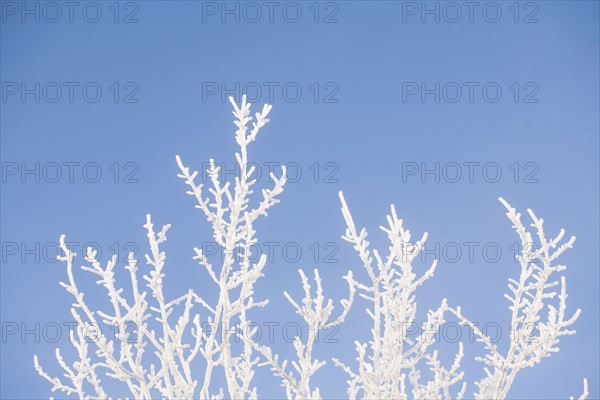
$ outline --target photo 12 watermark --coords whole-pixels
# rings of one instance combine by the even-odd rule
[[[12,263],[30,264],[51,263],[60,263],[59,256],[64,256],[59,241],[37,241],[15,240],[3,240],[1,244],[1,253],[0,258],[3,264]],[[77,254],[86,254],[89,248],[95,251],[97,259],[108,259],[115,257],[118,262],[127,263],[131,254],[135,258],[139,258],[140,252],[140,245],[134,241],[114,242],[105,244],[94,241],[85,242],[69,241],[65,241],[64,243],[68,250]],[[147,242],[142,245],[147,246]]]
[[[31,1],[2,1],[0,4],[1,20],[3,24],[17,23],[24,24],[40,23],[53,24],[65,23],[70,24],[80,23],[95,24],[106,22],[117,24],[136,24],[140,22],[140,2],[127,1]]]
[[[132,161],[116,162],[74,161],[49,161],[45,162],[37,161],[2,161],[1,166],[1,180],[3,184],[71,184],[82,183],[93,184],[104,182],[119,184],[136,184],[140,182],[139,174],[140,168],[139,163]]]
[[[449,24],[466,23],[470,24],[479,23],[495,24],[505,21],[517,24],[536,24],[540,22],[540,3],[531,1],[406,1],[401,1],[401,19],[402,23],[438,24],[443,23]]]
[[[484,183],[493,184],[503,182],[510,182],[516,184],[538,184],[540,180],[539,175],[540,167],[537,162],[531,161],[500,162],[492,161],[450,161],[446,162],[416,161],[407,161],[400,164],[401,183],[416,183],[429,184],[434,183],[455,184],[462,183],[473,184]]]
[[[248,178],[256,182],[265,181],[269,184],[275,184],[273,176],[280,171],[282,167],[286,167],[286,183],[292,184],[302,182],[302,181],[317,184],[336,184],[340,182],[339,176],[340,166],[336,161],[319,161],[309,162],[289,161],[285,162],[277,161],[264,161],[260,162],[247,162],[247,169],[253,169],[253,173]],[[226,182],[231,179],[239,178],[242,176],[240,167],[238,163],[233,164],[225,162],[216,163],[214,162],[206,161],[201,164],[200,184],[209,183],[212,179],[212,174],[216,174],[218,181],[222,183]]]
[[[139,84],[133,81],[104,83],[93,81],[64,81],[60,82],[56,81],[43,82],[39,81],[2,81],[1,86],[1,99],[2,103],[87,103],[92,104],[102,102],[108,102],[128,104],[135,104],[140,102],[139,96],[140,88]]]
[[[512,82],[505,84],[494,81],[464,81],[460,82],[454,81],[447,82],[433,81],[406,81],[401,84],[402,103],[411,103],[478,103],[495,104],[503,101],[524,104],[536,104],[540,102],[539,93],[541,88],[537,82]]]
[[[271,104],[280,102],[291,103],[307,102],[329,104],[336,104],[340,102],[339,91],[340,93],[340,87],[338,83],[334,81],[301,83],[294,81],[251,81],[247,82],[233,81],[203,81],[201,89],[201,98],[203,103],[214,102],[226,103],[231,95],[238,103],[244,94],[248,102],[253,103],[265,102]]]
[[[336,24],[340,22],[340,2],[336,1],[201,1],[202,11],[202,23],[210,23],[235,24],[244,23],[249,24],[266,23],[270,24],[279,23],[293,24],[304,22],[319,24]]]
[[[247,258],[250,263],[257,263],[264,255],[268,263],[284,262],[290,264],[304,263],[321,264],[336,264],[340,262],[337,256],[341,245],[335,241],[315,241],[303,242],[302,241],[270,241],[258,242],[247,245],[240,243],[230,250],[226,249],[214,241],[203,242],[199,248],[204,256],[209,257],[214,257],[222,263],[229,259],[240,264]]]

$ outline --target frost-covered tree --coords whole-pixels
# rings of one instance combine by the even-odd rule
[[[52,390],[59,390],[81,397],[107,398],[99,377],[100,371],[110,377],[126,383],[133,397],[147,399],[159,396],[171,399],[224,397],[223,389],[213,393],[210,386],[214,368],[222,368],[227,382],[227,398],[257,398],[256,388],[250,386],[259,359],[254,352],[253,332],[240,332],[238,328],[250,326],[249,312],[252,308],[265,306],[269,300],[255,301],[253,287],[266,264],[266,255],[261,255],[257,263],[252,263],[251,246],[257,242],[253,223],[278,202],[277,196],[282,193],[286,180],[284,167],[280,179],[271,174],[275,186],[262,190],[263,198],[255,208],[250,206],[249,199],[256,181],[253,177],[255,166],[249,166],[247,148],[256,138],[261,128],[269,122],[270,105],[265,105],[249,131],[250,105],[244,98],[240,107],[233,101],[236,130],[236,141],[240,149],[235,155],[241,174],[234,182],[222,185],[219,179],[219,169],[211,159],[209,174],[213,187],[208,190],[213,198],[206,198],[202,185],[195,182],[199,172],[190,172],[177,155],[176,159],[181,171],[179,175],[191,189],[187,193],[195,197],[197,204],[213,227],[214,241],[224,248],[224,259],[220,266],[213,266],[199,248],[195,250],[197,260],[218,287],[219,295],[217,302],[211,305],[192,289],[178,299],[166,300],[163,293],[164,268],[167,256],[158,248],[167,238],[168,224],[156,234],[149,214],[145,226],[151,248],[145,259],[151,268],[143,277],[150,291],[150,296],[138,286],[137,262],[131,253],[127,268],[130,272],[133,302],[128,302],[121,288],[117,289],[113,270],[117,261],[115,255],[104,268],[96,258],[96,253],[89,248],[86,260],[90,265],[82,268],[101,277],[98,283],[105,287],[114,309],[111,315],[99,311],[94,313],[84,301],[84,294],[78,290],[73,272],[74,253],[66,247],[63,234],[59,242],[65,255],[59,258],[67,263],[68,282],[61,285],[76,298],[71,311],[78,325],[77,336],[71,339],[81,358],[70,366],[62,359],[60,350],[56,350],[57,359],[69,382],[65,383],[58,378],[52,378],[44,371],[35,356],[34,361],[39,373],[53,384]],[[101,323],[119,328],[117,348],[98,328]],[[201,305],[207,312],[206,322],[214,329],[207,333],[201,327],[199,314],[191,315],[194,305]],[[204,374],[191,370],[192,361],[199,355],[205,359]],[[125,339],[127,326],[136,326],[136,344]],[[149,346],[153,348],[158,363],[144,363]],[[232,343],[237,336],[243,339],[243,349],[235,354]],[[151,318],[159,323],[160,332],[152,330],[148,323]],[[173,313],[178,305],[183,309],[175,321]],[[189,343],[187,331],[189,325],[192,339]]]
[[[256,172],[248,158],[248,148],[268,121],[271,105],[265,105],[251,126],[250,105],[244,96],[240,105],[231,100],[237,129],[235,135],[239,150],[235,155],[240,174],[230,182],[221,182],[218,168],[212,159],[207,172],[212,186],[205,194],[203,184],[196,183],[198,172],[192,172],[176,157],[188,190],[212,227],[214,240],[224,249],[224,259],[213,262],[197,247],[195,257],[218,290],[218,300],[211,302],[199,295],[203,287],[192,288],[177,298],[166,300],[163,290],[167,256],[159,248],[167,239],[168,224],[157,232],[149,214],[145,222],[150,251],[145,257],[147,266],[140,280],[138,261],[132,252],[125,267],[130,276],[128,294],[115,279],[116,255],[103,266],[93,249],[88,249],[82,269],[98,276],[97,284],[104,286],[112,311],[93,310],[77,285],[73,268],[76,254],[67,247],[64,234],[60,237],[61,259],[66,265],[67,279],[60,284],[75,298],[70,312],[78,325],[69,335],[78,357],[69,363],[56,348],[57,363],[64,371],[61,377],[54,377],[44,370],[34,355],[34,365],[39,374],[53,385],[51,389],[81,398],[110,398],[102,382],[107,378],[122,382],[135,399],[167,398],[171,399],[258,398],[258,389],[251,384],[257,367],[268,365],[280,381],[288,399],[321,399],[320,390],[311,384],[311,379],[326,362],[314,359],[313,352],[318,332],[341,324],[351,310],[356,294],[371,304],[366,313],[372,323],[369,343],[356,342],[357,366],[346,365],[334,357],[333,363],[349,374],[348,398],[425,399],[462,399],[466,392],[464,372],[459,370],[464,344],[459,344],[453,363],[445,368],[439,360],[433,333],[451,316],[471,328],[485,347],[486,354],[478,359],[485,364],[485,377],[477,383],[476,399],[505,399],[519,370],[534,365],[558,350],[559,337],[576,333],[570,328],[579,316],[579,309],[570,318],[566,312],[566,281],[553,279],[567,267],[557,263],[557,258],[574,243],[574,237],[563,243],[564,229],[553,240],[546,237],[542,220],[529,210],[537,242],[521,221],[521,215],[501,198],[521,242],[522,253],[517,257],[521,268],[518,279],[510,279],[508,298],[512,324],[509,349],[504,353],[463,314],[461,307],[451,307],[445,298],[437,309],[428,311],[421,336],[408,338],[407,327],[416,323],[416,289],[433,276],[437,266],[437,260],[423,273],[417,275],[412,264],[426,242],[427,233],[414,243],[392,204],[384,231],[390,242],[387,256],[370,249],[365,228],[358,230],[341,191],[342,214],[347,226],[343,239],[353,244],[363,266],[364,281],[355,280],[352,269],[344,277],[350,290],[335,318],[333,300],[326,300],[319,271],[314,269],[314,294],[307,275],[299,270],[305,298],[298,302],[285,291],[284,295],[309,327],[306,339],[297,337],[293,343],[297,358],[288,370],[288,360],[280,361],[274,350],[253,340],[256,328],[252,329],[251,309],[266,306],[269,300],[255,300],[254,285],[263,274],[267,259],[264,254],[254,263],[251,248],[257,241],[253,224],[278,202],[286,181],[285,167],[279,178],[271,174],[273,186],[262,190],[262,198],[255,206],[249,201],[256,184]],[[218,369],[224,374],[226,387],[216,389],[212,381]],[[108,326],[117,332],[115,341],[103,333],[102,326]],[[589,396],[585,379],[582,400]],[[207,332],[202,328],[204,323],[212,328]],[[430,378],[423,382],[426,371]]]

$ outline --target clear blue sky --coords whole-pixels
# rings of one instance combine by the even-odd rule
[[[599,215],[599,7],[597,1],[479,2],[471,9],[460,3],[364,1],[257,3],[216,2],[166,1],[76,3],[2,2],[1,47],[2,264],[0,309],[2,313],[1,398],[48,398],[50,385],[35,374],[31,358],[36,352],[49,372],[59,372],[52,352],[57,345],[72,355],[66,334],[71,298],[56,282],[65,278],[64,266],[53,261],[59,234],[65,233],[81,255],[83,243],[97,242],[105,261],[114,249],[137,248],[140,258],[147,249],[143,227],[146,213],[152,213],[156,225],[172,223],[167,251],[167,292],[174,297],[191,286],[211,299],[215,292],[208,279],[192,259],[192,248],[211,241],[211,231],[177,177],[176,153],[197,170],[211,157],[231,168],[235,145],[229,104],[222,101],[225,92],[245,90],[259,103],[274,101],[271,122],[250,149],[250,157],[261,165],[263,186],[271,162],[288,163],[303,174],[289,184],[278,206],[256,226],[262,251],[272,242],[278,243],[256,293],[272,300],[267,308],[252,315],[261,323],[278,322],[273,350],[287,356],[292,349],[280,330],[286,322],[300,322],[281,293],[285,289],[299,296],[301,289],[296,269],[319,267],[327,294],[336,300],[346,295],[342,276],[351,268],[360,279],[365,277],[353,248],[339,238],[345,229],[336,192],[343,189],[358,225],[369,228],[372,244],[386,252],[385,236],[377,230],[393,202],[413,233],[430,232],[429,263],[437,253],[441,258],[437,275],[418,291],[419,320],[445,296],[474,320],[504,327],[498,346],[506,348],[509,313],[504,295],[508,278],[519,272],[512,258],[516,237],[497,197],[502,196],[523,212],[530,207],[546,220],[548,233],[564,228],[577,237],[575,248],[564,254],[571,312],[582,307],[576,336],[563,338],[559,353],[520,374],[509,395],[513,398],[562,398],[580,394],[583,376],[589,378],[591,398],[599,398]],[[322,360],[337,356],[353,364],[355,338],[367,340],[365,304],[359,301],[334,337],[338,343],[319,343],[315,354]],[[330,363],[314,378],[325,398],[345,397],[345,374]],[[472,357],[482,353],[480,343],[467,343],[464,364],[471,395],[484,371]],[[281,397],[284,391],[266,368],[257,372],[256,383],[263,398]],[[79,270],[81,286],[90,302],[106,308],[103,290]],[[458,345],[442,341],[443,360],[450,361]],[[63,328],[56,344],[43,339],[55,338],[57,324]]]

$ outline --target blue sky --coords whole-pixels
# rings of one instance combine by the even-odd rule
[[[48,398],[50,385],[33,370],[32,357],[36,352],[49,371],[58,372],[53,354],[56,345],[70,352],[65,323],[70,322],[70,297],[57,283],[65,277],[65,267],[53,260],[59,235],[64,232],[81,255],[84,243],[96,243],[105,259],[118,248],[121,260],[130,248],[142,257],[147,248],[143,226],[146,213],[152,213],[155,225],[173,224],[167,244],[167,292],[175,297],[191,286],[210,298],[216,292],[192,258],[194,246],[211,246],[211,231],[177,177],[176,153],[197,170],[212,157],[231,170],[235,145],[230,105],[222,100],[229,94],[239,96],[244,89],[256,103],[273,102],[271,121],[250,149],[250,157],[261,166],[261,185],[268,185],[268,166],[286,163],[299,174],[267,218],[256,225],[262,251],[273,246],[273,257],[255,291],[272,302],[253,316],[259,322],[300,322],[281,291],[301,295],[297,269],[319,267],[327,294],[336,300],[346,295],[342,276],[351,268],[359,279],[365,274],[351,245],[339,239],[345,228],[336,192],[343,189],[358,225],[369,229],[372,245],[385,252],[388,243],[379,228],[392,202],[416,236],[428,230],[431,242],[425,261],[441,258],[437,275],[418,291],[419,320],[445,297],[474,320],[507,328],[510,314],[503,296],[508,278],[519,273],[513,258],[516,237],[497,197],[502,196],[521,211],[531,208],[546,221],[548,233],[564,228],[578,240],[565,255],[569,310],[582,309],[575,336],[562,339],[559,353],[520,374],[510,393],[511,398],[561,398],[580,394],[583,376],[590,381],[590,398],[599,398],[598,150],[599,146],[599,5],[596,1],[476,2],[472,9],[460,3],[368,1],[250,3],[185,1],[75,2],[72,9],[60,3],[2,1],[1,44],[2,267],[0,308],[2,313],[1,398]],[[355,338],[367,340],[365,303],[358,302],[334,337],[337,343],[320,343],[316,351],[320,360],[338,356],[352,364]],[[326,398],[345,397],[345,375],[330,362],[314,378]],[[466,338],[466,354],[463,364],[471,394],[484,372],[472,358],[483,350]],[[283,396],[278,380],[265,368],[257,373],[256,382],[264,399]],[[77,272],[87,299],[103,308],[105,299],[91,277]],[[274,350],[288,357],[293,349],[280,330],[275,332]],[[457,345],[442,340],[443,360],[451,360]],[[56,324],[63,327],[57,344],[43,339],[54,336]],[[507,346],[506,330],[498,346]],[[475,242],[473,256],[465,243]]]

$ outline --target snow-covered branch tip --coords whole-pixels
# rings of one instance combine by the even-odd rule
[[[244,94],[241,105],[237,105],[231,96],[229,99],[234,108],[233,114],[236,119],[234,123],[237,128],[235,135],[236,141],[240,149],[235,156],[240,175],[235,177],[233,184],[234,188],[232,193],[231,186],[232,182],[220,183],[220,169],[211,158],[207,173],[213,186],[209,191],[213,199],[205,198],[203,192],[203,183],[198,184],[194,181],[198,175],[197,171],[190,172],[190,168],[185,166],[179,155],[175,158],[181,171],[179,175],[191,189],[186,193],[195,197],[197,202],[196,208],[200,208],[213,227],[215,240],[219,245],[224,246],[227,233],[238,223],[245,222],[250,225],[261,215],[266,216],[269,208],[279,202],[278,196],[282,193],[286,182],[286,168],[282,165],[282,175],[278,178],[271,172],[270,177],[274,185],[271,189],[262,189],[263,199],[255,209],[248,209],[248,196],[253,193],[252,188],[256,182],[255,174],[256,170],[254,165],[249,166],[247,150],[247,146],[255,140],[261,128],[269,122],[267,116],[272,109],[271,105],[265,104],[261,113],[255,113],[256,121],[252,123],[252,130],[248,133],[248,124],[252,119],[250,112],[251,105]]]

